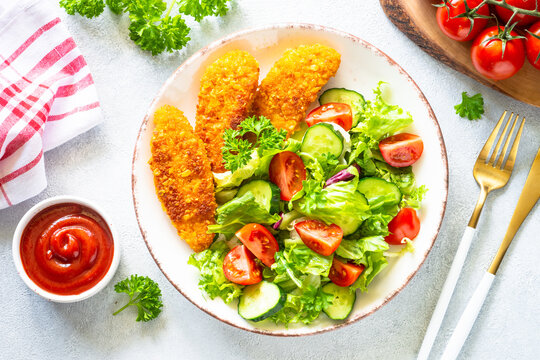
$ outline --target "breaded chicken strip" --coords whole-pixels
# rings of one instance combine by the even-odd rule
[[[290,135],[299,128],[299,124],[305,117],[307,108],[316,98],[319,91],[337,71],[340,64],[340,54],[332,48],[319,44],[312,45],[301,45],[296,48],[287,50],[283,55],[273,66],[258,88],[253,107],[256,115],[262,115],[270,119],[275,127],[279,129],[285,129]]]
[[[259,66],[255,58],[245,51],[234,50],[227,53],[219,58],[206,69],[201,79],[196,116],[196,133],[203,141],[214,172],[222,173],[226,170],[222,162],[223,133],[226,128],[234,128],[250,114],[259,78]]]
[[[181,111],[172,106],[166,105],[157,110],[154,115],[154,123],[155,127],[151,143],[151,150],[152,156],[149,162],[153,174],[157,194],[166,212],[176,228],[180,237],[185,240],[192,249],[197,252],[203,251],[211,245],[214,235],[207,233],[207,226],[214,223],[214,214],[217,206],[214,195],[213,176],[203,143],[194,133],[192,127]]]

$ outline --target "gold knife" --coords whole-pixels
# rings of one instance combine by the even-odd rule
[[[530,171],[511,220],[506,233],[495,257],[469,302],[458,323],[447,346],[441,359],[448,360],[452,360],[456,359],[465,341],[469,334],[490,289],[496,273],[503,258],[510,244],[522,223],[533,208],[540,197],[540,148]]]
[[[540,149],[539,149],[521,194],[517,205],[504,238],[494,259],[488,270],[489,273],[495,275],[504,256],[513,238],[521,225],[540,197]]]

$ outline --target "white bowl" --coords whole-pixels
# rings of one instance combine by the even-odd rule
[[[17,226],[13,238],[12,252],[14,261],[18,274],[28,287],[37,294],[48,300],[60,303],[71,303],[81,301],[91,297],[104,288],[110,281],[114,275],[118,267],[120,258],[120,245],[116,235],[115,229],[110,219],[102,209],[94,203],[84,199],[72,196],[57,196],[42,201],[34,206],[22,217]],[[114,246],[112,262],[105,276],[96,284],[91,288],[79,294],[73,295],[61,295],[52,293],[41,288],[33,281],[29,277],[24,269],[21,258],[20,249],[21,236],[28,223],[41,211],[54,205],[64,203],[73,203],[85,206],[92,210],[101,216],[108,226],[111,234]]]
[[[149,109],[140,129],[134,152],[132,181],[134,205],[141,232],[151,254],[166,277],[184,296],[203,311],[228,324],[246,330],[268,335],[295,336],[319,333],[344,326],[371,314],[385,304],[405,286],[424,262],[437,236],[445,211],[448,188],[448,174],[446,152],[439,126],[431,108],[421,91],[407,73],[384,53],[359,38],[344,32],[316,25],[300,24],[279,24],[239,32],[228,36],[209,45],[196,53],[180,66],[165,83]],[[287,328],[266,321],[255,323],[244,320],[238,315],[234,304],[226,306],[221,299],[209,300],[198,288],[199,271],[186,263],[192,251],[178,235],[156,196],[152,173],[148,164],[153,126],[153,112],[165,103],[179,107],[194,126],[196,107],[201,75],[206,67],[224,53],[233,49],[246,50],[258,60],[261,69],[260,80],[264,77],[272,65],[287,48],[316,42],[329,45],[341,53],[341,65],[335,77],[331,79],[325,88],[340,87],[350,88],[361,92],[368,98],[372,98],[372,90],[381,79],[389,84],[391,102],[401,106],[413,115],[415,122],[409,131],[421,135],[425,146],[422,158],[413,166],[419,184],[425,184],[429,189],[419,214],[422,226],[420,233],[415,240],[416,252],[407,254],[397,259],[389,259],[389,266],[374,279],[367,293],[358,294],[354,309],[347,321],[335,322],[322,315],[311,325],[291,325]]]

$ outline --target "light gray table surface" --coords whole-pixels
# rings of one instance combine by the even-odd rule
[[[377,0],[287,1],[238,0],[225,18],[204,20],[200,25],[192,22],[191,42],[183,51],[154,57],[136,47],[128,37],[126,16],[119,19],[108,11],[92,21],[58,11],[91,67],[105,117],[104,124],[45,154],[48,186],[39,196],[0,212],[0,359],[106,359],[364,359],[413,359],[418,350],[454,254],[479,192],[471,171],[477,154],[503,109],[510,109],[529,117],[514,174],[506,188],[496,192],[489,198],[460,281],[434,349],[434,359],[440,355],[468,299],[489,263],[507,226],[532,161],[540,143],[540,109],[526,105],[489,89],[441,64],[424,53],[395,28],[385,16]],[[142,117],[161,85],[185,59],[210,42],[238,30],[277,22],[302,22],[319,24],[350,32],[377,46],[400,64],[415,80],[428,99],[440,123],[448,151],[450,178],[448,205],[441,232],[426,262],[409,284],[389,303],[371,316],[343,329],[319,335],[296,338],[276,338],[249,333],[224,324],[200,311],[173,288],[156,266],[140,236],[131,200],[131,157]],[[114,293],[112,284],[89,300],[70,305],[50,303],[31,292],[17,275],[11,256],[12,235],[18,221],[29,208],[42,199],[59,194],[77,195],[99,202],[112,217],[118,230],[123,251],[120,266],[113,283],[132,273],[147,274],[161,285],[165,305],[162,315],[151,323],[136,323],[131,310],[114,317],[110,314],[124,298]],[[540,359],[540,308],[538,294],[540,290],[540,209],[536,208],[525,222],[501,267],[490,294],[460,357],[466,359]],[[453,106],[460,101],[461,91],[482,92],[486,103],[486,114],[480,121],[470,122],[455,115]]]

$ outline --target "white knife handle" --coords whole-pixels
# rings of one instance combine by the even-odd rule
[[[466,308],[461,317],[442,356],[441,360],[452,360],[456,359],[460,352],[463,345],[469,334],[486,298],[495,277],[492,273],[486,272],[472,297],[469,301]]]
[[[467,227],[464,233],[453,261],[449,272],[445,282],[435,309],[428,327],[422,344],[417,359],[420,360],[427,360],[443,320],[451,298],[462,269],[475,233],[475,228]]]

